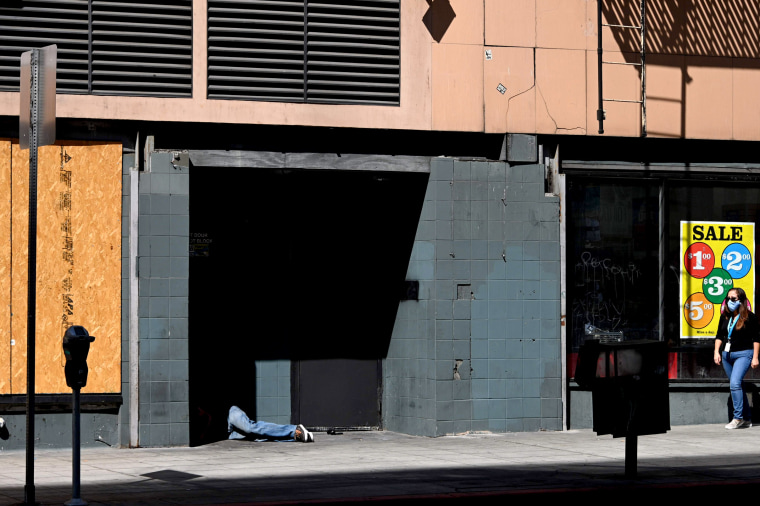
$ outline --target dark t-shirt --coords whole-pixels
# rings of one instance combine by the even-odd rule
[[[741,329],[734,327],[730,340],[731,344],[730,351],[740,351],[753,349],[753,343],[760,342],[760,327],[757,316],[749,310],[747,319]],[[733,315],[727,313],[721,315],[717,332],[716,339],[722,340],[724,347],[728,339],[728,324],[730,319]]]

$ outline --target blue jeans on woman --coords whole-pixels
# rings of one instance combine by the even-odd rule
[[[744,350],[733,352],[722,351],[722,363],[730,382],[730,389],[733,406],[733,418],[750,421],[752,417],[751,411],[746,394],[742,387],[742,383],[743,379],[750,367],[753,356],[753,350]]]
[[[232,406],[229,411],[228,420],[228,429],[229,435],[228,439],[244,439],[250,437],[256,440],[263,441],[269,440],[278,441],[294,441],[294,434],[296,429],[296,425],[283,425],[266,422],[250,420],[242,410],[236,406]]]

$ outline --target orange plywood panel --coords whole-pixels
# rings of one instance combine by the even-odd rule
[[[760,100],[758,100],[758,91],[760,87],[760,60],[735,59],[734,63],[732,85],[733,83],[733,96],[732,123],[733,138],[739,140],[750,140],[755,141],[760,140]]]
[[[433,101],[432,114],[434,130],[477,131],[483,131],[484,125],[483,98],[483,64],[485,57],[483,45],[434,44],[433,49]]]
[[[88,361],[90,371],[88,383],[82,392],[121,392],[121,194],[121,145],[115,144],[64,146],[66,177],[71,176],[71,205],[69,215],[64,215],[60,228],[69,227],[73,258],[71,262],[71,285],[62,289],[64,299],[59,308],[62,316],[68,309],[68,319],[61,316],[59,323],[61,329],[70,323],[84,326],[96,339],[92,345]],[[59,238],[63,244],[70,239],[62,232]]]
[[[727,58],[711,57],[685,56],[685,69],[690,79],[686,85],[686,93],[685,108],[686,112],[685,133],[688,138],[707,139],[732,139],[732,83],[733,71],[731,60]]]
[[[538,133],[583,135],[587,133],[586,112],[586,50],[536,49],[536,129]]]
[[[639,101],[641,96],[641,78],[639,67],[627,65],[604,65],[602,70],[604,83],[603,92],[605,98],[610,99]],[[622,136],[635,137],[641,135],[641,104],[624,102],[614,102],[606,101],[603,106],[606,113],[606,118],[604,122],[604,136]],[[589,135],[598,135],[598,121],[597,117],[598,103],[598,60],[596,51],[587,51],[588,86],[587,103],[587,120],[589,127]],[[605,59],[622,62],[627,61],[632,56],[610,51],[605,54]]]
[[[651,55],[647,60],[647,128],[648,136],[655,137],[683,138],[685,134],[685,94],[686,82],[689,78],[685,68],[683,56]]]
[[[536,128],[535,103],[534,48],[520,48],[488,47],[492,54],[484,63],[485,130],[489,133],[517,132],[522,133],[534,133]]]
[[[11,394],[11,362],[12,340],[10,315],[11,273],[10,265],[11,259],[10,249],[11,227],[11,207],[10,203],[11,187],[11,141],[0,140],[0,394]]]
[[[119,392],[121,383],[120,358],[120,286],[121,146],[110,144],[82,144],[74,146],[47,146],[39,149],[38,168],[36,319],[36,361],[35,390],[39,393],[57,393],[71,391],[65,384],[62,338],[65,329],[72,324],[82,325],[98,338],[88,360],[91,371],[87,386],[82,392]],[[12,302],[13,306],[12,329],[16,344],[12,358],[12,393],[26,393],[27,292],[28,252],[28,150],[21,151],[17,146],[13,151],[13,225]]]
[[[593,29],[587,19],[587,0],[536,0],[536,46],[542,48],[587,49],[587,37],[593,36]]]
[[[29,150],[21,150],[17,144],[12,144],[12,165],[11,198],[12,202],[11,217],[11,329],[13,344],[11,353],[11,394],[26,394],[27,374],[27,291],[29,196]]]
[[[536,0],[485,0],[485,44],[491,46],[535,47],[536,43]]]
[[[35,392],[51,392],[47,387],[51,379],[62,373],[61,351],[53,350],[51,328],[51,308],[58,296],[50,291],[50,270],[59,251],[55,250],[48,239],[55,198],[53,192],[60,162],[61,146],[45,146],[38,149],[37,178],[37,265],[35,336]],[[26,393],[27,369],[28,318],[28,270],[29,181],[29,150],[20,150],[17,144],[13,146],[12,229],[12,332],[15,343],[12,358],[12,394]],[[60,344],[62,335],[56,340]],[[55,392],[64,390],[51,390]]]
[[[61,146],[47,146],[39,150],[38,161],[38,203],[37,236],[36,321],[36,373],[35,380],[36,390],[40,392],[67,392],[63,370],[65,361],[61,344],[63,334],[54,317],[60,312],[61,301],[61,280],[66,276],[67,268],[59,238],[61,234],[61,220],[65,183],[61,181],[59,175],[63,163]]]

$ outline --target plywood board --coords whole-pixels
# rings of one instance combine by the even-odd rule
[[[18,144],[13,144],[11,152],[12,157],[11,186],[11,333],[14,344],[12,348],[11,363],[11,394],[26,394],[27,376],[27,286],[28,226],[29,188],[28,183],[29,161],[29,151],[20,149]]]
[[[83,392],[113,393],[121,391],[121,237],[122,191],[121,144],[101,144],[97,145],[66,146],[64,154],[68,161],[66,167],[72,175],[72,191],[70,221],[74,258],[71,293],[73,313],[68,323],[83,325],[97,340],[92,344],[88,362],[90,371],[88,383]],[[60,309],[65,310],[65,302]],[[61,320],[62,327],[67,323]]]
[[[36,318],[36,361],[35,390],[39,393],[70,392],[65,382],[62,337],[69,325],[83,325],[95,338],[88,361],[90,373],[84,392],[112,393],[121,391],[121,145],[82,143],[39,148],[38,162]],[[12,220],[14,224],[12,239],[12,329],[16,344],[11,366],[13,393],[26,393],[26,375],[28,208],[28,151],[22,151],[14,144]]]
[[[0,140],[0,394],[11,394],[11,355],[12,347],[10,305],[11,274],[10,261],[10,222],[11,197],[10,193],[11,171],[11,142]]]

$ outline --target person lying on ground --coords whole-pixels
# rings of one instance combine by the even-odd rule
[[[283,425],[267,422],[250,420],[244,411],[236,406],[232,406],[229,411],[227,422],[228,438],[232,440],[247,439],[258,441],[283,441],[314,442],[314,435],[310,432],[301,424],[295,425],[289,424]]]

